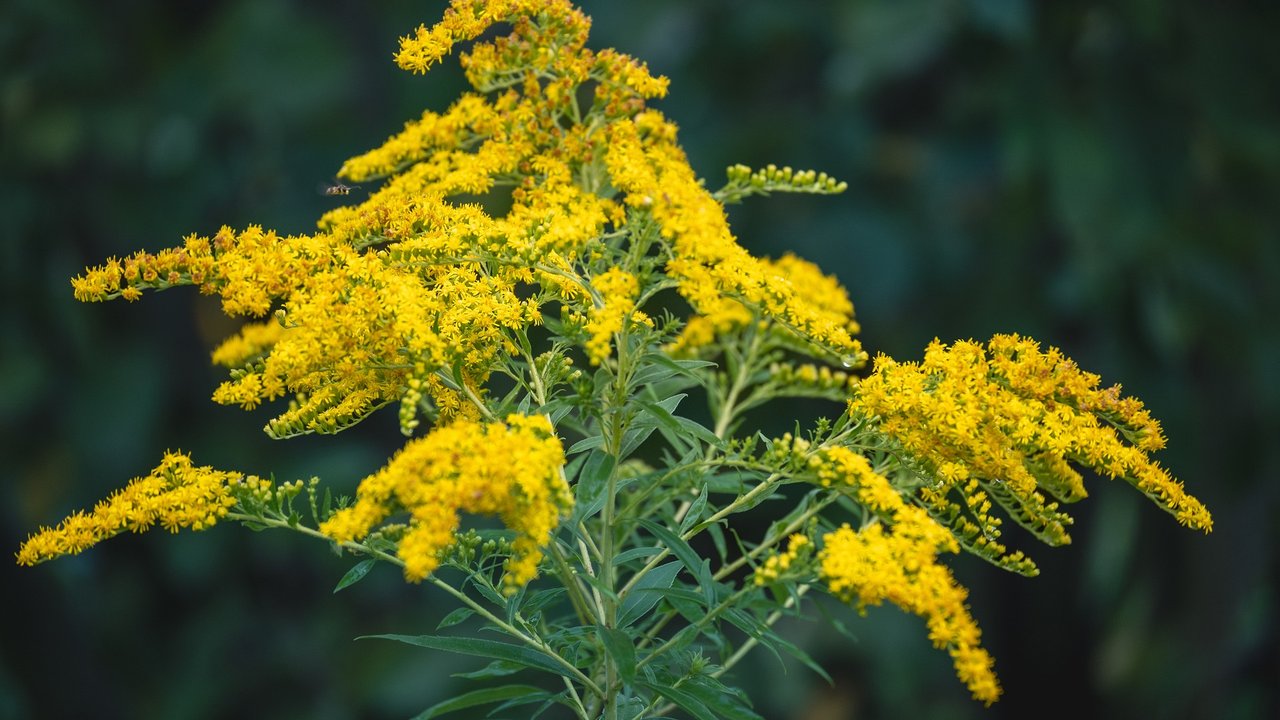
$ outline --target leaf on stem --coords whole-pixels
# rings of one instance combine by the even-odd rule
[[[461,607],[453,610],[444,617],[435,629],[439,630],[454,626],[464,621],[472,616],[474,612],[471,608]]]
[[[612,658],[624,683],[629,684],[634,683],[636,670],[635,646],[631,637],[624,631],[613,628],[597,626],[596,630],[606,651]]]
[[[528,647],[495,641],[472,638],[425,635],[416,636],[393,634],[362,636],[356,639],[380,639],[391,640],[421,647],[506,661],[567,677],[572,677],[567,668],[556,662],[547,655]]]
[[[360,581],[366,576],[376,563],[375,559],[365,559],[353,566],[339,581],[332,592],[336,593]]]
[[[507,685],[491,688],[486,688],[465,693],[435,705],[416,716],[413,720],[428,720],[450,712],[480,705],[493,703],[518,697],[543,696],[548,694],[542,689],[527,685]]]
[[[623,599],[618,615],[617,626],[621,628],[629,626],[648,612],[662,597],[662,591],[671,587],[682,565],[681,561],[673,561],[654,568],[640,578]]]

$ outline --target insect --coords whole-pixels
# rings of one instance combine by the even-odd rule
[[[323,184],[320,188],[321,195],[329,196],[344,196],[348,195],[354,190],[359,189],[336,181],[335,182]]]

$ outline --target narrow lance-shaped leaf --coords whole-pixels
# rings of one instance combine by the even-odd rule
[[[628,634],[615,628],[608,628],[601,626],[597,626],[597,631],[605,650],[612,658],[624,682],[630,684],[634,682],[636,669],[636,659],[634,642]]]
[[[547,693],[539,688],[527,685],[507,685],[468,692],[437,704],[417,715],[413,720],[429,720],[454,711],[485,704],[489,704],[514,698],[532,695],[543,695]]]
[[[425,635],[414,636],[410,635],[383,634],[360,637],[356,639],[385,639],[433,649],[513,662],[529,668],[541,670],[572,678],[568,669],[545,654],[528,647],[482,639]]]
[[[332,592],[336,593],[362,580],[374,566],[377,561],[373,559],[365,559],[353,566],[339,581]]]
[[[678,560],[656,567],[640,578],[624,598],[618,616],[617,623],[618,627],[627,627],[644,615],[661,599],[661,591],[671,587],[682,565]]]

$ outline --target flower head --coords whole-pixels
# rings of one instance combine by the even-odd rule
[[[516,533],[515,554],[507,562],[506,585],[511,591],[535,577],[542,547],[573,501],[562,473],[564,458],[562,446],[545,417],[512,415],[503,423],[481,423],[462,419],[409,442],[382,470],[362,480],[353,505],[337,512],[319,527],[321,531],[339,542],[362,539],[395,513],[408,512],[408,527],[401,538],[397,552],[403,562],[406,580],[421,581],[438,567],[440,553],[453,545],[461,520],[460,513],[497,516]]]
[[[948,346],[936,341],[929,346],[921,363],[897,362],[883,356],[876,361],[874,373],[859,385],[850,401],[850,412],[874,419],[878,428],[921,461],[939,479],[940,485],[925,492],[926,498],[942,498],[951,488],[963,488],[973,498],[979,489],[968,484],[974,478],[982,491],[981,504],[989,497],[1005,508],[1016,521],[1052,545],[1070,542],[1066,527],[1072,520],[1057,504],[1079,500],[1087,494],[1076,464],[1130,483],[1187,526],[1209,532],[1213,521],[1207,509],[1146,453],[1164,446],[1163,433],[1139,400],[1121,395],[1119,386],[1101,388],[1099,376],[1083,371],[1055,347],[1043,352],[1036,342],[1014,335],[996,335],[985,345],[966,340]]]
[[[43,528],[26,540],[18,551],[17,560],[20,565],[34,565],[60,556],[77,554],[97,543],[126,531],[142,532],[157,524],[172,532],[185,528],[201,530],[214,526],[236,503],[231,487],[245,478],[241,474],[194,466],[188,455],[180,453],[167,453],[160,464],[146,476],[137,478],[96,505],[90,513],[75,512],[53,528]]]

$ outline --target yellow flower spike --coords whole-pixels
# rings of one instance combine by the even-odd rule
[[[861,365],[864,355],[859,342],[850,336],[857,326],[851,319],[852,305],[847,313],[839,312],[847,302],[824,297],[825,302],[814,305],[806,300],[791,282],[778,282],[779,272],[738,245],[728,227],[723,206],[702,185],[689,166],[686,156],[674,141],[675,127],[653,111],[646,111],[631,121],[622,120],[612,125],[605,161],[614,185],[627,193],[625,203],[651,212],[671,246],[671,257],[665,269],[679,281],[678,290],[701,315],[712,314],[712,326],[720,322],[715,316],[730,310],[726,296],[757,309],[760,313],[800,335],[804,339],[841,357],[847,366]],[[781,261],[783,270],[809,272],[799,261]]]
[[[1069,503],[1087,495],[1073,463],[1128,482],[1187,526],[1209,532],[1213,521],[1206,508],[1145,454],[1164,445],[1162,430],[1137,399],[1120,396],[1118,387],[1099,389],[1099,376],[1083,371],[1055,347],[1042,352],[1036,342],[1014,335],[996,335],[985,345],[967,340],[948,346],[934,340],[921,363],[902,363],[878,357],[873,374],[859,384],[850,402],[851,413],[875,419],[878,428],[931,468],[942,484],[941,495],[971,477],[1018,522],[1050,545],[1070,542],[1066,529],[1071,520],[1050,497]]]
[[[879,605],[885,600],[925,619],[931,640],[936,647],[947,649],[953,659],[957,675],[977,699],[989,705],[997,700],[1001,693],[990,655],[979,646],[980,632],[965,603],[967,591],[957,583],[948,569],[936,561],[938,528],[925,514],[906,513],[898,516],[891,528],[877,522],[855,532],[848,524],[823,536],[823,547],[819,553],[820,575],[832,593],[846,601],[856,601],[859,607]]]
[[[617,268],[611,268],[593,279],[591,284],[599,295],[599,304],[591,308],[585,330],[591,335],[585,346],[591,365],[598,365],[611,353],[611,340],[614,334],[621,332],[631,323],[652,326],[652,320],[636,309],[635,302],[639,292],[639,285],[635,276]]]
[[[208,467],[195,467],[187,454],[169,453],[149,475],[134,479],[128,485],[97,504],[91,513],[75,512],[54,528],[43,528],[25,541],[16,555],[19,565],[33,565],[65,555],[74,555],[104,540],[126,531],[142,532],[157,524],[172,532],[185,527],[201,530],[212,526],[236,504],[230,486],[244,478],[238,473],[218,471]]]
[[[573,502],[561,471],[564,461],[563,449],[545,416],[509,415],[504,423],[485,423],[459,419],[405,445],[383,469],[361,481],[354,505],[340,510],[320,526],[320,531],[339,542],[364,538],[396,511],[408,510],[411,520],[396,554],[405,562],[405,579],[420,582],[438,567],[438,554],[452,545],[462,513],[496,515],[516,533],[515,554],[508,560],[506,584],[511,591],[535,576],[543,545]]]

